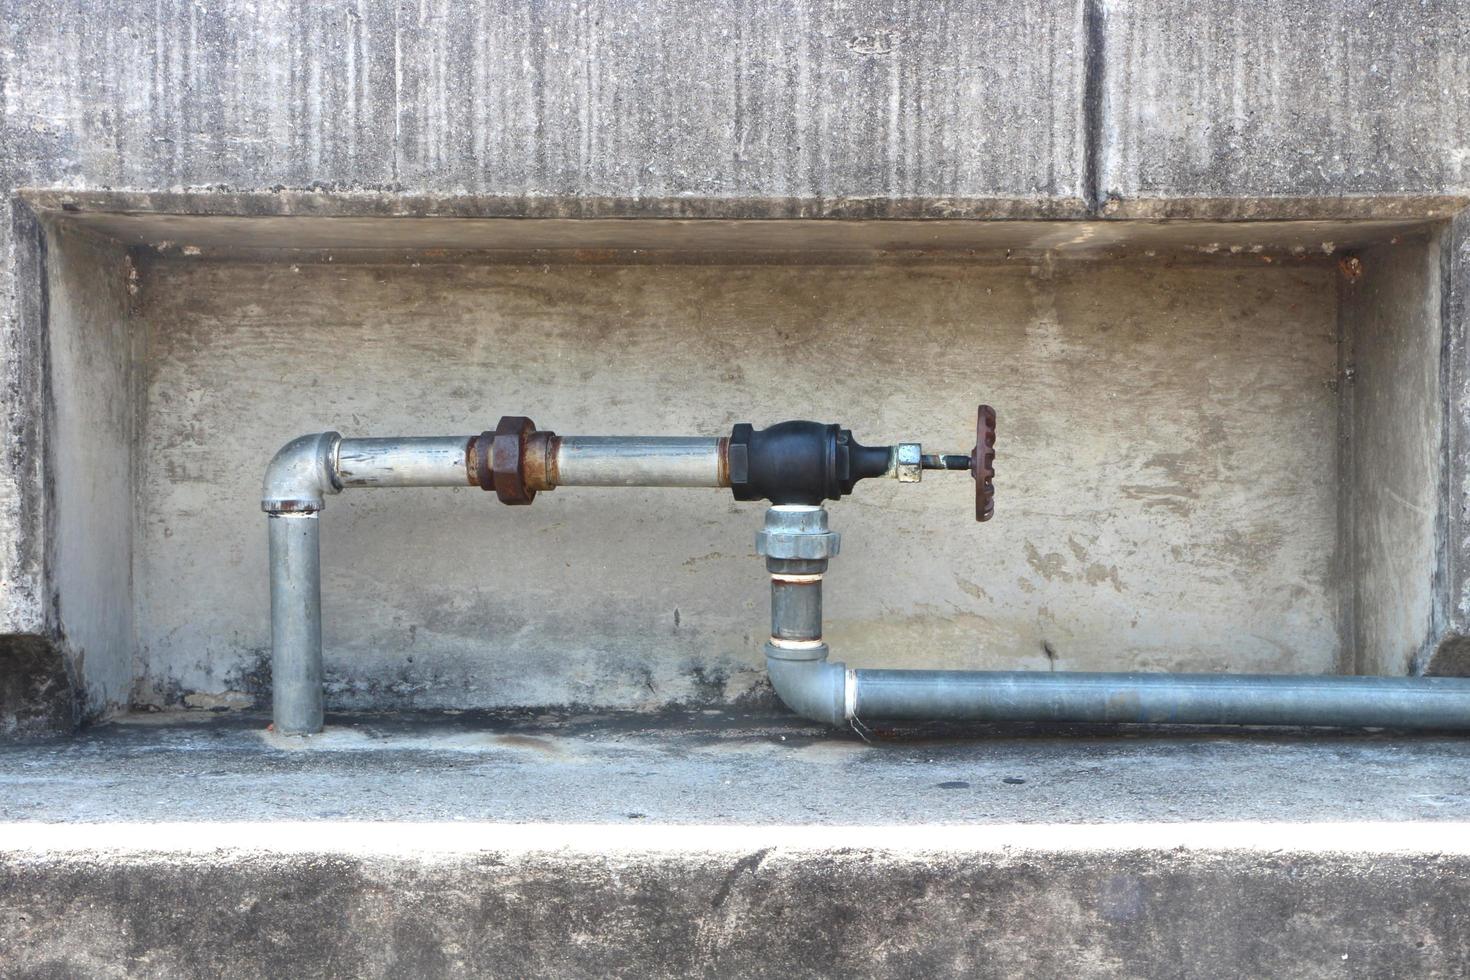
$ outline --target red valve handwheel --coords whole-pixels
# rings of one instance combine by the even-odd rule
[[[988,521],[994,515],[994,448],[996,433],[996,414],[994,409],[987,405],[979,405],[977,413],[976,444],[971,457],[971,472],[975,482],[976,520],[980,522]]]

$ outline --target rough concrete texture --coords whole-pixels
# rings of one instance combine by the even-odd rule
[[[788,720],[702,714],[662,718],[473,717],[423,722],[355,717],[317,739],[272,742],[255,721],[141,719],[49,745],[0,747],[0,815],[10,822],[0,846],[0,961],[7,976],[722,976],[863,975],[1298,977],[1458,976],[1470,967],[1464,935],[1470,864],[1462,830],[1470,811],[1464,740],[1431,738],[1177,737],[1083,739],[992,733],[985,739],[834,740]]]
[[[1114,213],[1140,216],[1176,212],[1191,199],[1234,199],[1245,213],[1276,198],[1336,198],[1346,195],[1465,195],[1470,183],[1470,38],[1464,27],[1470,7],[1462,0],[1380,3],[1369,0],[1303,0],[1265,5],[1185,0],[1151,3],[1097,0],[1101,54],[1098,60],[1098,198]]]
[[[341,830],[305,837],[321,849],[291,853],[282,834],[244,843],[228,828],[199,842],[209,857],[124,844],[102,852],[42,838],[47,858],[0,857],[0,918],[11,977],[24,978],[119,975],[149,977],[669,977],[914,976],[1021,977],[1456,977],[1468,969],[1463,919],[1470,859],[1443,835],[1432,837],[1438,853],[1376,854],[1368,861],[1317,851],[1298,835],[1285,836],[1285,846],[1238,850],[1216,842],[1135,837],[1058,854],[1043,840],[999,835],[946,848],[944,833],[913,851],[883,835],[836,834],[829,843],[701,832],[681,851],[666,831],[637,834],[633,847],[545,839],[496,845],[493,827],[423,828],[441,840],[467,842],[464,852],[404,857],[399,843],[410,827],[376,827],[369,834],[381,848],[340,850]]]
[[[1344,493],[1352,503],[1340,529],[1354,571],[1350,583],[1352,608],[1344,620],[1354,632],[1350,645],[1356,656],[1353,673],[1393,675],[1418,672],[1443,632],[1441,600],[1436,593],[1442,550],[1445,447],[1441,357],[1442,305],[1440,248],[1438,241],[1426,252],[1389,245],[1362,249],[1339,263],[1343,344],[1342,394]]]
[[[0,819],[7,827],[256,822],[402,822],[442,824],[476,820],[511,825],[784,827],[792,824],[899,829],[920,826],[1073,826],[1214,823],[1281,828],[1393,821],[1409,826],[1457,828],[1470,818],[1470,741],[1456,737],[1215,730],[1008,727],[887,729],[835,733],[788,714],[725,709],[584,714],[519,710],[505,712],[330,714],[325,734],[278,737],[267,730],[268,717],[254,713],[141,713],[84,730],[72,738],[0,746]]]
[[[372,0],[315,4],[72,3],[64,6],[7,0],[5,99],[13,185],[59,184],[166,189],[224,184],[247,188],[329,185],[432,192],[623,198],[1079,198],[1081,168],[1082,4],[973,0],[918,6],[884,0],[836,6],[813,2],[632,4],[437,3],[403,6]]]
[[[26,635],[0,636],[0,736],[26,738],[35,736],[71,733],[84,718],[85,684],[77,675],[77,664],[60,651],[56,643],[45,637]]]
[[[1443,325],[1441,377],[1444,441],[1444,458],[1440,536],[1443,552],[1437,565],[1441,578],[1436,590],[1442,622],[1438,643],[1424,671],[1431,674],[1470,675],[1470,523],[1463,518],[1470,513],[1470,217],[1462,211],[1445,229],[1440,239]]]
[[[521,412],[564,434],[727,434],[733,422],[809,418],[842,422],[869,444],[919,439],[932,449],[969,449],[976,401],[995,404],[1002,420],[1000,517],[984,527],[973,523],[973,483],[963,475],[932,474],[918,487],[871,481],[831,510],[845,545],[828,578],[825,619],[834,654],[854,666],[1332,672],[1337,664],[1336,267],[1327,261],[941,262],[847,266],[796,264],[778,256],[769,264],[415,264],[154,262],[142,267],[135,314],[144,354],[137,561],[139,701],[243,707],[261,695],[269,643],[264,521],[258,509],[258,474],[278,446],[300,433],[336,428],[349,436],[476,433]],[[768,600],[764,568],[752,551],[763,508],[733,503],[727,491],[561,489],[514,510],[469,487],[457,490],[351,491],[331,500],[324,517],[324,600],[329,703],[344,708],[577,704],[630,707],[737,699],[758,683]]]
[[[51,390],[48,457],[54,530],[50,556],[58,643],[83,681],[84,714],[95,717],[128,706],[134,673],[135,633],[133,620],[134,462],[137,448],[135,374],[137,336],[128,317],[131,266],[123,250],[110,241],[64,225],[53,231],[47,255],[48,355]]]
[[[0,564],[0,635],[25,634],[50,638],[55,624],[46,597],[49,586],[46,573],[48,481],[45,477],[48,385],[47,300],[44,257],[45,235],[36,214],[26,205],[17,203],[12,213],[10,197],[0,200],[0,353],[0,378],[6,434],[5,452],[0,458]],[[11,290],[11,283],[20,283],[22,288]],[[10,248],[12,234],[17,244]]]

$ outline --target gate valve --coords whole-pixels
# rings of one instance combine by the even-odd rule
[[[862,478],[891,477],[902,483],[920,482],[924,470],[968,471],[975,482],[975,520],[988,521],[994,512],[994,450],[997,417],[991,406],[980,405],[977,412],[976,443],[968,454],[925,453],[919,443],[865,447],[843,426],[801,420],[781,422],[761,430],[740,422],[727,438],[709,439],[674,437],[561,437],[522,416],[504,416],[496,428],[470,440],[466,457],[470,480],[509,505],[531,504],[537,492],[562,486],[728,486],[738,501],[768,500],[774,504],[816,505],[848,495]]]

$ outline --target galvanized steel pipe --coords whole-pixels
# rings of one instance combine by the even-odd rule
[[[323,676],[318,513],[325,508],[325,498],[352,487],[452,487],[477,485],[476,436],[343,439],[337,432],[325,432],[295,438],[278,452],[266,470],[261,500],[268,517],[272,636],[272,673],[274,728],[285,735],[320,732],[323,722]],[[727,484],[722,465],[722,438],[576,437],[557,439],[548,433],[543,445],[555,447],[555,460],[543,460],[539,478],[547,489],[557,485],[718,487]]]
[[[272,692],[275,730],[284,733],[320,732],[323,722],[323,704],[319,534],[320,521],[316,512],[268,514],[272,651]]]
[[[340,440],[335,457],[335,476],[342,487],[404,487],[467,486],[475,483],[467,467],[467,455],[472,436],[446,437],[370,438]]]
[[[841,543],[821,506],[780,505],[770,508],[756,545],[772,576],[772,635],[766,646],[768,672],[779,697],[798,714],[832,725],[871,720],[1327,726],[1470,730],[1470,679],[1208,674],[1081,673],[848,669],[829,660],[822,634],[822,577]],[[277,731],[293,735],[321,731],[323,717],[319,529],[325,497],[350,487],[487,485],[475,475],[486,459],[485,436],[345,440],[333,431],[293,439],[271,461],[262,487],[262,508],[268,513],[272,623],[274,719]],[[724,439],[642,437],[563,437],[537,432],[544,455],[532,460],[531,477],[542,485],[719,487],[729,485]]]
[[[729,485],[721,464],[721,438],[651,437],[558,437],[555,445],[554,484],[559,486],[616,487],[719,487]]]
[[[822,574],[773,574],[771,585],[771,636],[781,640],[809,641],[822,639]]]
[[[861,720],[914,721],[1105,723],[1383,727],[1402,729],[1470,729],[1470,678],[1435,677],[1317,676],[1279,675],[1049,672],[1041,671],[962,671],[862,669],[847,671],[847,716]]]
[[[829,530],[823,507],[771,507],[756,545],[772,575],[772,636],[766,647],[768,674],[779,697],[797,714],[830,725],[869,721],[919,721],[1266,725],[1470,730],[1470,678],[983,671],[852,669],[828,661],[828,647],[821,639],[820,582],[830,556],[836,554],[837,535]],[[793,579],[811,581],[806,594],[795,591]]]

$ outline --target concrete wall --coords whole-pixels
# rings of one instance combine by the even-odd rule
[[[1438,577],[1437,600],[1443,612],[1436,645],[1424,672],[1470,676],[1470,522],[1465,517],[1470,514],[1470,218],[1463,209],[1448,225],[1440,241],[1441,314],[1442,332],[1441,378],[1444,443],[1440,533],[1443,548],[1435,569]]]
[[[1341,264],[1343,330],[1345,349],[1345,491],[1352,504],[1343,529],[1354,570],[1351,614],[1356,673],[1407,673],[1425,661],[1443,627],[1436,591],[1441,549],[1444,427],[1441,393],[1441,268],[1439,247],[1425,249],[1390,244],[1364,250]]]
[[[61,643],[78,676],[85,677],[83,710],[91,715],[127,707],[132,692],[135,647],[132,586],[135,430],[138,402],[134,392],[135,332],[128,315],[130,271],[125,251],[114,243],[64,225],[50,231],[47,254],[51,435],[48,466],[53,479],[55,612]]]
[[[142,701],[241,704],[258,694],[269,644],[263,520],[258,511],[258,474],[277,446],[298,433],[332,428],[354,435],[473,433],[517,412],[566,434],[726,434],[734,421],[808,417],[844,423],[869,442],[921,439],[932,448],[968,448],[977,400],[993,402],[1001,416],[999,519],[976,526],[968,478],[932,474],[921,486],[868,485],[832,510],[846,543],[827,590],[828,637],[838,656],[860,665],[1330,672],[1336,663],[1336,272],[1330,263],[1215,260],[1062,263],[1006,261],[810,265],[776,255],[770,264],[353,264],[347,260],[264,264],[174,259],[144,265],[136,328],[146,336],[138,577]],[[644,707],[739,696],[758,681],[767,592],[753,542],[762,507],[734,504],[726,491],[555,491],[526,509],[505,509],[477,489],[354,492],[333,499],[324,518],[325,616],[331,703],[343,707],[586,703]]]
[[[1261,5],[1222,2],[1101,0],[1099,196],[1114,214],[1177,214],[1198,207],[1230,206],[1243,215],[1278,210],[1285,199],[1463,195],[1470,182],[1470,43],[1463,32],[1468,6],[1460,0],[1384,4],[1368,0],[1299,0]]]

